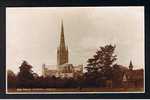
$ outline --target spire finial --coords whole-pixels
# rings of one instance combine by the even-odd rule
[[[129,69],[132,70],[133,70],[133,65],[131,60],[130,59]]]
[[[61,20],[61,33],[65,34],[64,33],[64,29],[63,24],[63,20]]]

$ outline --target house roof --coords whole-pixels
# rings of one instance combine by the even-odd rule
[[[144,73],[143,69],[138,69],[136,70],[129,70],[125,72],[126,75],[128,80],[140,80],[144,78],[144,74],[143,71]]]

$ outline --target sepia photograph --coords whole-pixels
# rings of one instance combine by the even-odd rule
[[[105,7],[7,7],[6,10],[6,93],[11,94],[27,93],[31,94],[42,93],[55,94],[60,93],[64,94],[73,93],[145,93],[145,67],[144,27],[144,6],[107,6]]]

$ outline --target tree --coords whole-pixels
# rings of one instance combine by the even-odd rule
[[[7,84],[8,88],[15,88],[16,86],[16,76],[13,71],[9,70],[7,70],[7,80],[8,80]]]
[[[25,88],[26,87],[27,88],[32,87],[34,80],[33,82],[34,78],[34,75],[32,69],[31,71],[32,66],[30,65],[25,61],[23,61],[23,62],[19,68],[20,68],[20,72],[18,73],[17,78],[18,87],[22,87]]]
[[[110,45],[107,45],[103,47],[100,47],[99,50],[98,49],[96,53],[92,58],[88,59],[87,64],[88,62],[86,69],[87,69],[87,73],[91,73],[91,75],[97,75],[94,77],[98,78],[96,77],[100,77],[98,75],[101,75],[101,78],[103,75],[103,78],[107,79],[111,79],[112,77],[112,67],[114,63],[117,59],[117,55],[114,54],[114,51],[116,47],[115,44],[113,47],[110,43]]]
[[[116,64],[113,66],[112,76],[113,76],[112,80],[113,82],[112,86],[113,84],[113,87],[120,87],[122,82],[123,73],[120,66]]]

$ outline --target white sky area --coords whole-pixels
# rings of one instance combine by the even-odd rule
[[[16,74],[19,70],[19,67],[24,59],[30,64],[33,65],[33,69],[35,73],[41,74],[42,70],[42,64],[53,65],[57,65],[57,48],[59,45],[61,26],[61,20],[63,20],[65,39],[66,44],[69,49],[69,62],[75,65],[82,64],[86,64],[87,59],[92,57],[100,46],[103,46],[109,44],[116,45],[115,53],[118,58],[116,62],[121,65],[128,66],[131,59],[135,69],[140,68],[144,68],[144,11],[144,7],[140,6],[132,7],[126,7],[31,7],[24,7],[12,8],[10,7],[6,8],[6,65],[7,69],[12,69]]]

